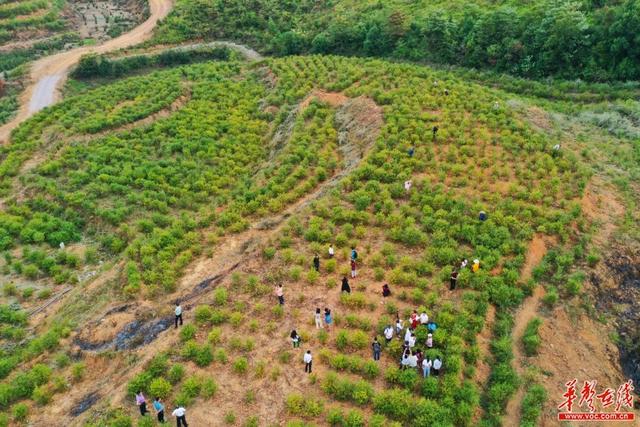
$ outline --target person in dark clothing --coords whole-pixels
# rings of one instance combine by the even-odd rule
[[[381,350],[381,346],[377,339],[377,337],[375,337],[373,342],[372,345],[373,354],[373,358],[375,361],[379,361],[380,359]]]
[[[351,293],[351,289],[347,278],[345,277],[347,276],[343,276],[341,290],[341,292]]]
[[[300,337],[295,329],[291,331],[290,337],[292,341],[293,347],[294,348],[299,348],[300,344]]]
[[[351,260],[356,261],[358,257],[358,254],[354,246],[353,248],[352,246],[351,251]]]
[[[391,295],[391,292],[388,284],[384,284],[382,290],[382,294],[385,299]]]
[[[433,138],[435,141],[437,134],[438,130],[439,130],[438,126],[433,126],[432,132],[433,134]]]
[[[449,92],[446,88],[444,91],[445,96],[448,96],[449,94]]]
[[[412,147],[408,150],[408,153],[409,157],[413,157],[414,155],[415,149],[416,148]]]
[[[458,273],[457,271],[453,271],[450,278],[450,290],[454,290],[456,287]]]
[[[318,273],[320,269],[320,259],[318,254],[316,253],[313,259],[313,264],[314,268]]]

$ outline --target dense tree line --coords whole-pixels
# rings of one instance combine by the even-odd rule
[[[355,10],[344,6],[345,13],[334,12],[342,1],[311,2],[307,0],[274,1],[270,0],[218,0],[211,2],[184,0],[178,3],[176,10],[160,28],[158,41],[203,37],[240,39],[278,55],[309,53],[325,53],[396,58],[482,68],[533,78],[552,76],[600,81],[611,80],[631,80],[640,78],[640,0],[624,0],[617,2],[596,0],[572,1],[535,1],[523,6],[510,4],[493,7],[473,5],[460,0],[454,5],[437,5],[410,12],[408,6],[389,0],[372,5],[357,6]]]

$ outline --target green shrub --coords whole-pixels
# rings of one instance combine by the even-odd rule
[[[222,329],[218,327],[214,327],[216,328],[212,328],[208,335],[208,342],[213,345],[220,343],[222,336]]]
[[[34,389],[31,397],[37,404],[43,406],[47,404],[51,401],[53,395],[53,391],[49,386],[45,385],[41,385]]]
[[[183,365],[179,364],[173,364],[167,373],[167,378],[171,384],[176,384],[180,382],[183,378],[185,374],[185,369]]]
[[[197,328],[195,325],[191,324],[187,324],[182,327],[179,334],[180,335],[180,339],[183,343],[184,342],[191,340],[194,338],[197,332]]]
[[[540,384],[535,384],[527,388],[527,390],[522,402],[520,426],[524,427],[535,427],[537,424],[543,409],[547,396],[546,390]]]
[[[182,385],[181,392],[183,393],[191,399],[196,398],[200,393],[202,385],[200,379],[194,376],[191,376],[185,379]]]
[[[198,305],[195,310],[195,321],[202,324],[210,322],[213,312],[212,308],[210,306],[206,305]]]
[[[21,422],[25,421],[27,419],[29,412],[29,407],[24,403],[18,403],[12,406],[12,414],[15,421]]]
[[[539,328],[542,324],[542,320],[536,317],[528,322],[525,329],[524,334],[522,338],[522,344],[524,348],[526,356],[532,356],[536,355],[541,344],[541,339],[539,335]]]
[[[226,288],[222,287],[219,287],[215,289],[213,296],[213,300],[215,305],[218,306],[224,306],[227,302],[228,298],[228,294]]]
[[[163,399],[168,397],[171,392],[172,388],[171,384],[166,380],[161,377],[160,378],[156,378],[152,380],[149,386],[149,393],[154,397],[159,397]]]
[[[306,418],[317,418],[323,411],[324,405],[322,401],[309,397],[305,397],[300,394],[289,394],[286,399],[286,404],[287,410],[290,415]]]
[[[238,357],[233,363],[233,370],[238,374],[245,374],[248,368],[248,360],[244,357]]]
[[[204,378],[202,381],[201,390],[201,394],[203,398],[208,399],[214,397],[216,393],[218,388],[217,384],[213,378]]]

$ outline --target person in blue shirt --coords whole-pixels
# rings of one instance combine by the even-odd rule
[[[155,397],[154,401],[153,402],[153,406],[157,414],[157,418],[158,422],[163,423],[165,422],[164,415],[164,406],[161,402],[159,397]]]

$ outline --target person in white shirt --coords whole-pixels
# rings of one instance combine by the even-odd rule
[[[432,361],[427,358],[425,358],[422,363],[423,377],[426,378],[430,376],[430,372],[432,367]]]
[[[176,302],[175,313],[175,328],[178,328],[178,321],[181,326],[183,325],[182,308],[179,302]]]
[[[390,326],[392,325],[387,325],[387,326],[384,330],[384,335],[387,343],[388,343],[392,340],[393,336],[393,328]]]
[[[328,253],[330,258],[333,258],[334,254],[334,249],[332,245],[333,244],[330,244],[328,249]]]
[[[467,265],[468,264],[468,260],[467,259],[463,259],[460,265],[460,269],[464,269]]]
[[[312,357],[311,352],[309,349],[305,354],[303,358],[303,360],[305,364],[305,372],[307,373],[311,373],[312,371]]]
[[[439,375],[439,372],[442,366],[442,362],[440,358],[441,357],[436,357],[433,362],[433,373],[435,376]]]
[[[408,180],[404,182],[404,187],[406,192],[409,192],[411,188],[412,184],[412,181],[410,180]]]
[[[411,334],[408,341],[409,342],[409,346],[410,348],[414,348],[416,344],[416,338],[415,334]]]
[[[429,333],[427,337],[426,344],[426,345],[428,348],[432,348],[433,346],[433,337],[431,333]]]
[[[429,318],[425,311],[420,314],[420,321],[421,325],[426,326],[429,320]]]
[[[408,356],[408,366],[411,368],[416,368],[417,366],[417,356],[414,354],[412,354]]]
[[[398,317],[397,316],[396,325],[396,334],[400,335],[402,333],[403,329],[403,324],[402,320]]]
[[[188,427],[186,420],[185,414],[186,412],[185,408],[181,406],[177,406],[172,413],[173,416],[176,417],[177,423],[177,427],[182,427],[180,426]]]
[[[411,330],[412,329],[408,328],[407,329],[404,336],[404,341],[410,341],[411,335],[412,335]]]
[[[406,369],[409,365],[410,361],[409,360],[409,356],[410,354],[408,352],[403,354],[403,357],[401,361],[401,369]]]
[[[316,328],[319,329],[323,329],[324,327],[322,321],[322,317],[321,310],[320,308],[316,308],[315,316],[314,316]]]

